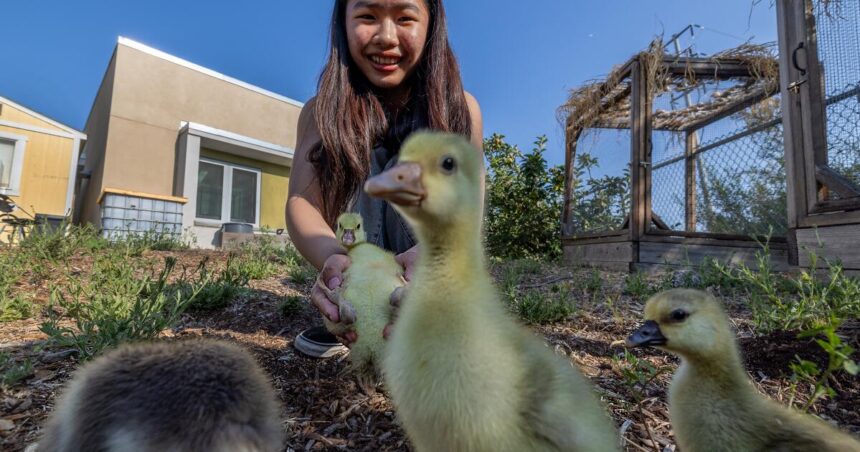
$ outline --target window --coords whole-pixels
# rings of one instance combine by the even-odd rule
[[[227,222],[239,222],[257,225],[259,216],[259,200],[261,172],[257,169],[201,158],[198,169],[197,199],[196,208],[196,218],[204,220],[211,220],[222,223]]]
[[[25,146],[27,138],[23,136],[0,132],[0,193],[10,195],[20,195],[20,184],[23,165]]]

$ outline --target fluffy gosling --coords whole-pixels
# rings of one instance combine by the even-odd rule
[[[330,297],[338,304],[340,317],[348,322],[334,323],[324,319],[327,329],[334,334],[341,335],[350,330],[354,330],[359,338],[350,348],[350,361],[357,371],[365,375],[378,375],[386,343],[383,337],[383,329],[390,319],[391,308],[388,300],[395,289],[403,286],[405,282],[402,276],[403,269],[395,260],[393,254],[367,242],[364,232],[361,227],[363,221],[358,213],[344,213],[338,218],[336,236],[341,243],[348,251],[351,263],[344,275],[344,280],[339,289],[330,293]]]
[[[860,451],[860,442],[815,418],[782,406],[766,398],[757,391],[745,372],[735,338],[730,328],[728,318],[718,301],[706,292],[688,289],[674,289],[657,294],[646,302],[644,324],[627,339],[627,346],[653,346],[680,356],[682,363],[675,375],[669,389],[670,416],[678,445],[685,452],[748,451],[752,452],[777,451],[787,452],[814,451],[845,452]]]
[[[270,381],[251,356],[241,348],[226,342],[209,340],[174,341],[121,346],[83,366],[68,385],[49,420],[45,434],[37,450],[43,452],[125,451],[148,452],[170,451],[175,452],[213,451],[218,452],[276,452],[282,449],[283,433],[280,423],[280,407]]]
[[[388,200],[412,226],[420,244],[418,262],[390,337],[383,373],[400,420],[416,451],[617,451],[617,433],[586,379],[567,361],[554,354],[541,340],[515,322],[507,313],[490,279],[482,246],[480,185],[483,174],[480,153],[462,137],[448,134],[414,133],[401,148],[398,165],[367,181],[364,189],[371,195]]]

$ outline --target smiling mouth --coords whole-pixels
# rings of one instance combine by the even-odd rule
[[[376,65],[385,67],[397,65],[400,61],[402,57],[386,57],[375,55],[370,55],[369,58]]]

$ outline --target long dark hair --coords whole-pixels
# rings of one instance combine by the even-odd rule
[[[319,81],[315,105],[315,121],[321,137],[321,145],[310,151],[309,159],[314,166],[321,190],[323,216],[332,227],[337,217],[347,206],[351,198],[368,176],[370,164],[370,153],[375,143],[383,137],[389,127],[387,115],[374,87],[354,63],[350,55],[345,26],[347,0],[336,0],[331,19],[330,55]],[[430,12],[430,20],[427,37],[420,62],[413,75],[402,83],[411,83],[410,96],[413,105],[425,108],[431,129],[457,133],[467,136],[471,134],[471,122],[457,62],[448,41],[444,7],[441,0],[424,0]]]

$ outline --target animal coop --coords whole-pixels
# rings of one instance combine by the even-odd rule
[[[759,45],[748,44],[707,57],[665,53],[662,42],[656,42],[602,79],[575,89],[560,110],[566,126],[565,197],[562,221],[564,256],[569,263],[631,269],[662,265],[698,264],[708,257],[725,262],[751,264],[763,243],[767,242],[775,268],[810,264],[812,252],[823,258],[820,263],[838,260],[848,269],[860,269],[860,99],[860,2],[778,0],[775,7],[779,26],[779,44]]]

